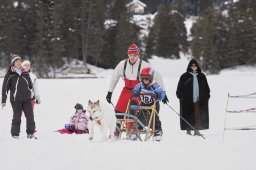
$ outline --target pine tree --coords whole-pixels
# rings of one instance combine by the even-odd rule
[[[192,31],[193,35],[193,39],[191,48],[193,53],[193,56],[199,60],[202,64],[204,69],[209,71],[211,73],[218,73],[221,69],[235,66],[240,65],[250,64],[254,63],[255,59],[255,52],[254,52],[256,43],[255,32],[254,30],[255,26],[253,17],[254,13],[253,6],[255,9],[255,2],[251,1],[240,1],[233,4],[228,8],[229,12],[227,17],[223,17],[218,10],[208,9],[208,11],[204,13],[196,24],[194,24]]]
[[[151,1],[147,0],[141,0],[141,2],[145,3],[147,5],[146,10],[146,12],[151,13],[155,13],[157,10],[157,8],[161,2],[160,0],[149,0]]]
[[[9,2],[5,1],[2,4],[1,2],[0,11],[0,50],[1,56],[0,54],[1,60],[0,65],[5,68],[7,68],[10,64],[10,59],[11,61],[10,55],[11,51],[10,46],[8,42],[10,42],[11,28],[10,26],[11,22],[11,17],[13,9],[12,4],[8,1]]]
[[[97,65],[102,62],[101,59],[101,55],[103,47],[103,37],[104,29],[105,11],[104,13],[105,8],[104,3],[101,1],[103,0],[94,0],[92,4],[90,24],[90,32],[88,39],[90,43],[89,44],[88,49],[88,53],[91,57],[94,62],[95,65]]]
[[[177,29],[176,25],[173,25],[172,20],[173,19],[172,16],[173,14],[170,6],[160,6],[158,10],[158,13],[154,20],[155,25],[156,23],[156,29],[155,27],[156,33],[156,38],[155,49],[154,53],[155,55],[167,58],[177,58],[179,57],[178,50],[178,45],[179,44],[175,43],[177,33]]]
[[[127,58],[127,50],[130,44],[133,43],[139,44],[137,37],[138,28],[132,24],[130,23],[129,18],[127,12],[126,5],[127,1],[122,1],[116,0],[111,11],[109,16],[118,23],[114,26],[106,30],[104,34],[104,48],[102,54],[102,65],[104,65],[104,67],[109,67],[114,68],[120,60]]]
[[[197,16],[199,16],[203,14],[207,9],[208,11],[208,8],[212,8],[214,3],[214,0],[190,0],[186,3],[190,3],[187,6],[189,13],[190,14]]]
[[[146,44],[145,53],[144,55],[146,59],[150,59],[154,54],[155,49],[154,42],[156,41],[154,41],[156,37],[156,30],[154,28],[156,27],[151,27],[149,30],[149,34],[147,39],[146,42],[147,42]]]
[[[249,5],[247,6],[251,7],[248,9],[248,19],[250,24],[249,25],[247,28],[250,29],[251,35],[250,42],[251,42],[249,46],[248,59],[248,64],[255,65],[256,65],[256,1],[250,0],[249,1]]]
[[[38,73],[39,77],[50,77],[49,72],[51,71],[52,59],[51,61],[52,55],[52,50],[51,43],[50,43],[53,37],[53,26],[52,13],[53,1],[50,1],[38,0],[35,6],[36,14],[37,12],[36,18],[38,18],[37,23],[37,29],[38,31],[36,37],[37,35],[37,40],[34,45],[34,46],[38,46],[38,50],[34,57],[32,59],[34,71],[35,69]]]
[[[238,23],[240,34],[240,53],[242,53],[241,58],[238,58],[239,64],[247,64],[245,65],[252,64],[256,64],[255,61],[255,51],[256,53],[255,46],[256,42],[255,31],[255,11],[256,5],[255,1],[247,0],[249,1],[244,1],[238,2],[234,5],[237,9],[237,14],[238,14],[237,18],[239,17]],[[235,11],[232,12],[235,13]]]
[[[69,63],[72,59],[76,58],[75,59],[79,60],[79,48],[80,43],[79,45],[80,38],[79,40],[80,34],[80,30],[79,26],[80,18],[79,13],[81,13],[80,4],[81,2],[77,0],[78,1],[63,1],[63,16],[62,14],[63,20],[63,25],[61,31],[62,29],[63,39],[63,44],[64,48],[63,55],[67,60]]]
[[[22,58],[31,58],[34,53],[35,53],[36,49],[31,46],[35,40],[36,24],[36,19],[30,16],[36,15],[33,9],[28,3],[17,1],[14,3],[10,1],[2,1],[1,5],[0,30],[0,50],[2,54],[2,59],[3,59],[1,63],[5,65],[6,68],[9,64],[10,58],[10,54],[14,53],[15,54],[21,55]]]
[[[218,36],[216,28],[218,28],[216,13],[218,12],[213,9],[209,9],[208,11],[204,13],[200,19],[194,24],[191,31],[193,38],[191,48],[193,56],[197,59],[202,66],[203,69],[210,72],[211,73],[218,73],[220,69],[219,57],[217,52],[218,40],[221,36]]]
[[[137,36],[135,28],[128,20],[126,16],[127,15],[122,15],[117,24],[117,32],[115,46],[115,50],[114,55],[117,59],[118,60],[114,63],[117,64],[118,62],[118,61],[122,60],[126,58],[127,58],[127,50],[130,45],[130,44],[134,43],[138,45],[139,45],[139,43],[137,39]]]
[[[62,11],[62,5],[61,0],[55,0],[53,1],[52,2],[52,20],[53,24],[52,37],[51,42],[50,40],[52,50],[52,54],[50,60],[50,62],[54,72],[54,79],[56,76],[56,69],[61,68],[59,67],[63,66],[63,38],[61,30],[63,23],[62,17],[61,17],[63,12]]]
[[[98,65],[104,68],[113,68],[117,65],[116,64],[112,64],[117,62],[117,59],[114,54],[115,50],[116,35],[117,31],[117,27],[116,26],[114,27],[110,27],[110,28],[105,30],[103,36],[104,41],[103,42],[103,47],[101,55],[101,59]]]
[[[21,26],[23,29],[24,44],[23,49],[23,58],[26,58],[30,60],[34,57],[38,50],[38,45],[35,45],[35,44],[37,40],[37,31],[38,33],[37,25],[37,21],[38,21],[36,17],[30,17],[32,16],[36,16],[35,3],[31,3],[31,1],[26,1],[26,4],[24,1],[23,3],[25,7],[22,12],[22,15],[21,13],[23,19],[21,23]]]
[[[237,4],[233,4],[233,5],[229,11],[229,17],[230,15],[228,22],[230,26],[230,39],[229,43],[230,49],[228,56],[230,60],[230,66],[242,65],[246,64],[247,57],[247,49],[248,41],[246,40],[248,37],[246,20],[247,20],[245,15],[246,5],[245,3],[241,3]]]
[[[182,51],[186,51],[187,47],[187,42],[186,31],[184,23],[185,18],[178,10],[177,6],[173,7],[169,5],[164,5],[166,6],[160,6],[158,10],[158,14],[155,16],[153,28],[151,29],[152,33],[153,34],[148,36],[154,39],[150,39],[150,41],[155,45],[151,45],[151,48],[147,47],[148,50],[153,48],[153,54],[167,58],[178,58],[180,57],[179,53]],[[149,51],[145,53],[149,54]]]

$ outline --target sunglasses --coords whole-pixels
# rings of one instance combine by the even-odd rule
[[[150,77],[141,77],[142,82],[144,80],[145,80],[149,81],[150,79]]]

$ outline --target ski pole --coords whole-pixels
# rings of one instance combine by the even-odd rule
[[[111,104],[115,110],[115,107],[113,103],[111,101]]]
[[[167,103],[165,104],[174,111],[183,121],[187,123],[187,125],[188,125],[195,131],[199,133],[197,129],[196,129],[184,118],[175,110]],[[200,136],[205,139],[205,137],[201,134]]]

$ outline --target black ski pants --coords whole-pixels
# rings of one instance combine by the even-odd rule
[[[26,119],[26,133],[29,134],[33,134],[35,131],[35,127],[34,114],[33,112],[31,100],[30,99],[26,101],[11,101],[11,103],[13,110],[13,116],[11,130],[11,134],[17,136],[19,136],[20,131],[21,121],[22,112],[24,112]]]
[[[147,123],[149,119],[149,115],[147,113],[149,112],[144,111],[144,113],[142,110],[140,114],[139,112],[138,119],[145,125],[147,125]],[[162,126],[161,122],[158,115],[157,117],[156,115],[155,120],[155,127],[156,133],[158,132],[162,132]],[[160,104],[158,100],[156,103],[156,109],[159,114],[160,108]],[[137,105],[137,102],[136,102],[132,100],[131,101],[130,105]],[[122,119],[125,117],[123,116],[116,116],[117,119]],[[118,123],[116,125],[118,130],[122,126]],[[152,106],[150,105],[145,105],[141,104],[141,106]],[[143,128],[139,125],[138,129],[142,129]],[[116,113],[119,113],[119,111],[115,110]],[[129,113],[132,114],[134,113]],[[149,113],[150,111],[151,111],[150,109]]]
[[[139,113],[138,117],[143,124],[146,125],[147,125],[148,120],[149,122],[149,116],[151,115],[147,114],[152,111],[150,110],[147,112],[146,110],[142,110],[140,114]],[[160,122],[159,116],[156,115],[155,120],[155,128],[156,132],[161,131],[162,131],[161,120]],[[156,109],[159,114],[160,109],[160,105],[159,101],[157,102],[156,103]],[[152,105],[148,105],[141,103],[141,106],[150,106]],[[139,128],[143,128],[141,127],[139,126]]]

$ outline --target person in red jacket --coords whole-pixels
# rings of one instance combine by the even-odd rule
[[[127,53],[128,55],[128,59],[123,60],[119,62],[115,69],[111,79],[106,99],[108,103],[112,103],[111,98],[112,98],[112,94],[121,76],[125,84],[123,88],[117,103],[115,107],[115,111],[118,112],[125,113],[126,111],[127,106],[128,102],[132,95],[132,91],[135,86],[140,82],[139,78],[140,72],[143,68],[150,67],[150,64],[140,59],[140,50],[138,46],[134,44],[131,44],[128,49]],[[155,82],[159,83],[164,90],[164,86],[163,81],[161,75],[157,72],[155,72],[154,77]],[[168,99],[166,95],[162,101],[165,105],[168,101]],[[120,118],[122,117],[118,117],[116,118]]]

